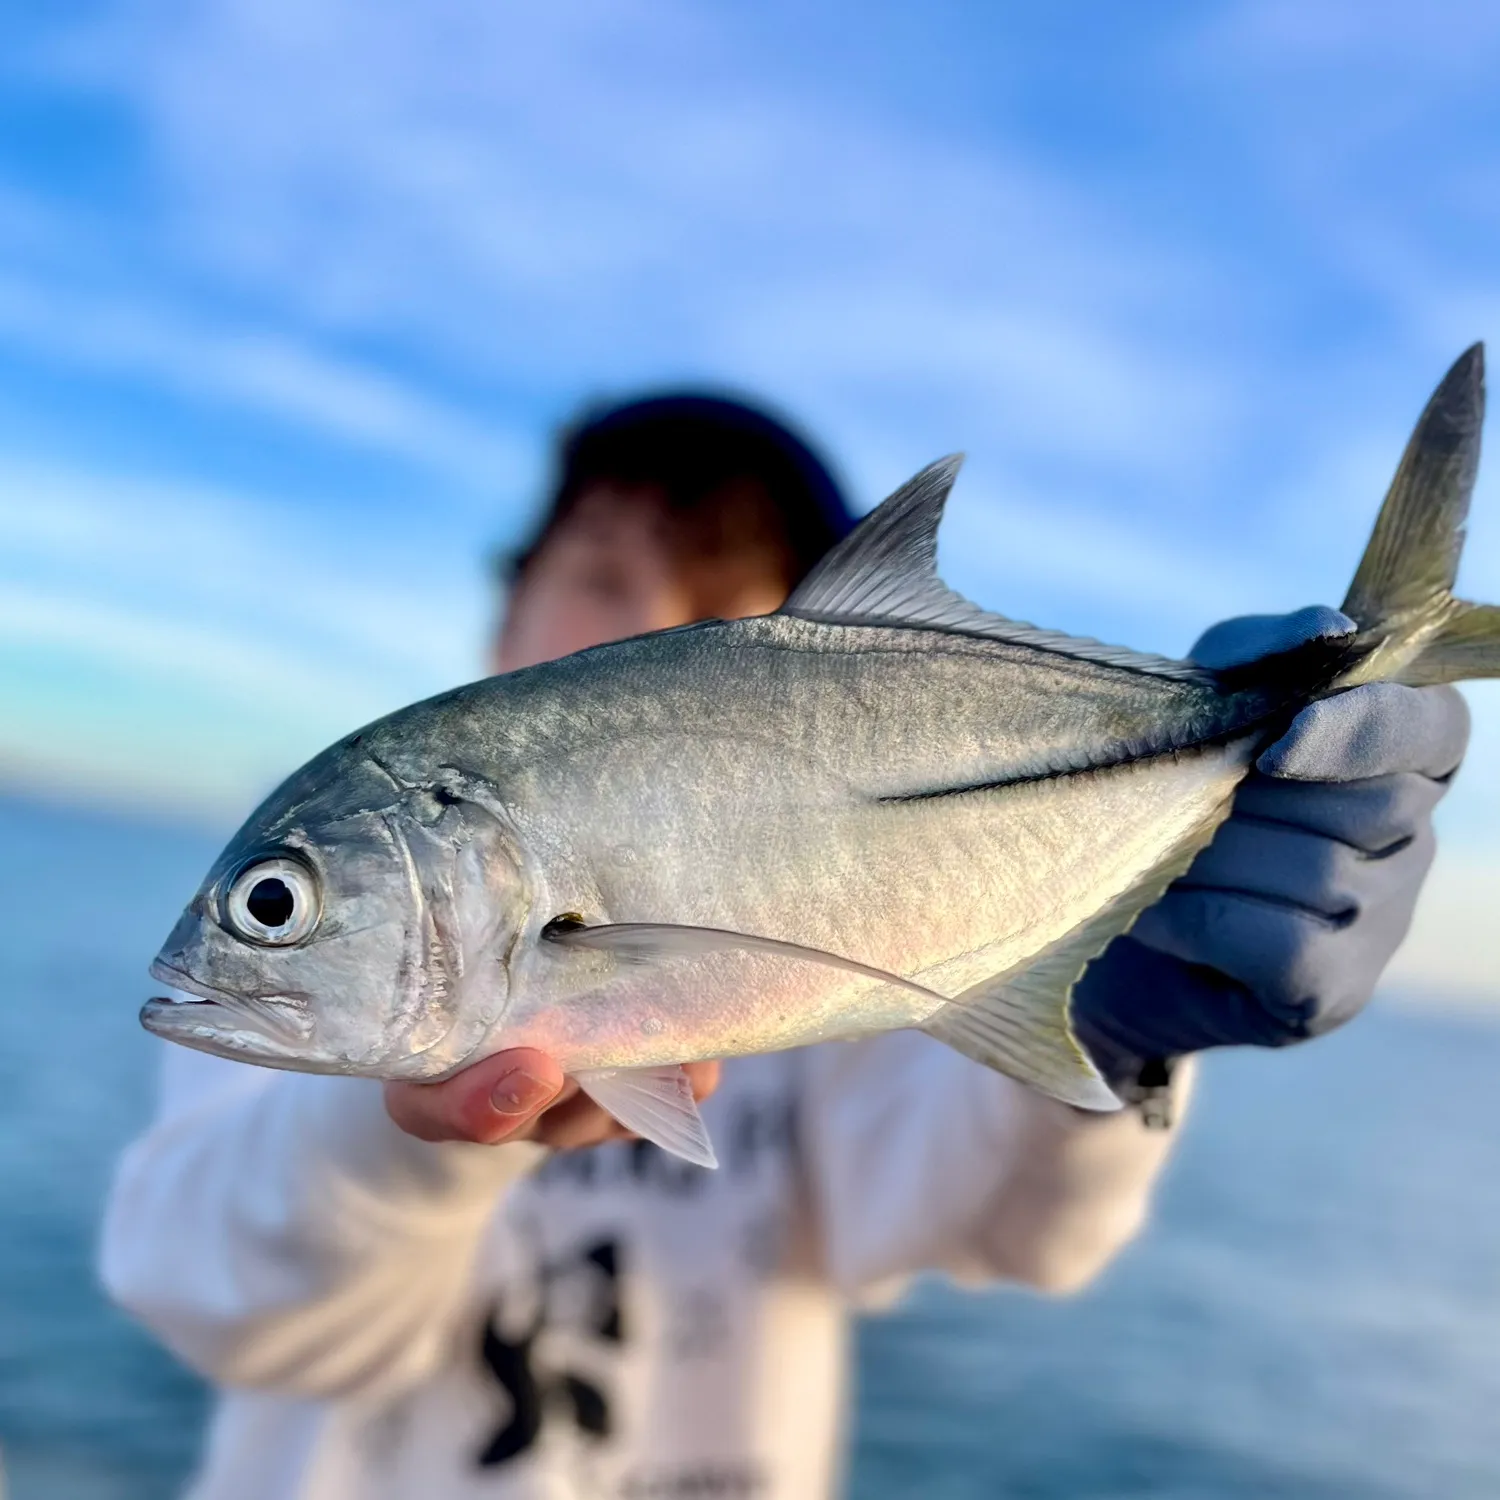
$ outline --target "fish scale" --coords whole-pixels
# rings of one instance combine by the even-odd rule
[[[223,851],[152,968],[175,991],[142,1010],[148,1028],[187,1045],[267,1066],[388,1078],[439,1078],[505,1047],[542,1047],[626,1126],[695,1162],[714,1161],[680,1063],[919,1027],[983,1063],[1081,1108],[1118,1107],[1069,1028],[1068,996],[1087,964],[1164,892],[1211,839],[1256,755],[1310,701],[1376,677],[1421,684],[1500,674],[1500,613],[1451,594],[1477,459],[1483,404],[1482,356],[1476,345],[1449,371],[1412,434],[1344,608],[1356,628],[1224,674],[1017,622],[982,610],[941,584],[935,569],[937,529],[958,461],[934,464],[880,506],[820,564],[776,616],[702,624],[610,645],[465,687],[402,710],[333,745],[274,792]]]

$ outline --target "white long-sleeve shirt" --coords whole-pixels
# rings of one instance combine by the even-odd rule
[[[837,1489],[849,1305],[881,1298],[924,1269],[1068,1290],[1092,1276],[1139,1226],[1171,1136],[1144,1128],[1135,1112],[1088,1118],[1038,1096],[917,1034],[905,1033],[726,1063],[720,1090],[703,1109],[723,1166],[704,1172],[640,1142],[548,1155],[536,1146],[425,1145],[391,1125],[375,1082],[268,1072],[167,1047],[159,1117],[122,1160],[106,1217],[102,1266],[107,1288],[185,1360],[224,1388],[191,1500],[565,1500],[677,1500],[701,1496],[812,1500]]]

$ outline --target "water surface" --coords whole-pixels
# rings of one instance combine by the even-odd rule
[[[1491,1100],[1500,1084],[1500,1026],[1483,1016],[1461,1017],[1383,1005],[1334,1038],[1283,1054],[1214,1057],[1149,1230],[1086,1296],[1060,1302],[1004,1290],[977,1295],[924,1284],[897,1313],[864,1321],[859,1338],[861,1386],[851,1492],[861,1498],[1111,1500],[1115,1497],[1243,1500],[1495,1500],[1500,1482],[1500,1134]],[[167,1500],[191,1462],[204,1401],[197,1383],[105,1303],[92,1282],[93,1237],[112,1158],[148,1112],[153,1043],[135,1023],[146,963],[220,843],[218,836],[0,797],[0,1243],[0,1433],[13,1500]]]

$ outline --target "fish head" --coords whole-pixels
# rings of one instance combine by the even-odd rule
[[[508,1001],[508,960],[528,910],[518,846],[500,806],[483,783],[448,767],[418,781],[399,779],[357,748],[359,737],[318,757],[270,797],[228,844],[177,923],[150,969],[166,990],[146,1002],[141,1023],[159,1036],[217,1055],[298,1071],[413,1078],[440,1077],[464,1062],[499,1020]]]

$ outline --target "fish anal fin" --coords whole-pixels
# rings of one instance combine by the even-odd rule
[[[700,1167],[717,1168],[718,1162],[709,1136],[694,1099],[691,1083],[684,1069],[676,1065],[640,1068],[578,1070],[573,1075],[581,1090],[623,1126],[666,1151]]]
[[[1090,962],[1164,894],[1207,844],[1230,810],[1233,798],[1227,797],[1184,834],[1165,858],[1097,913],[1020,966],[971,987],[954,999],[921,1029],[971,1058],[1075,1107],[1098,1111],[1119,1109],[1120,1104],[1073,1033],[1069,1013],[1070,994]]]

